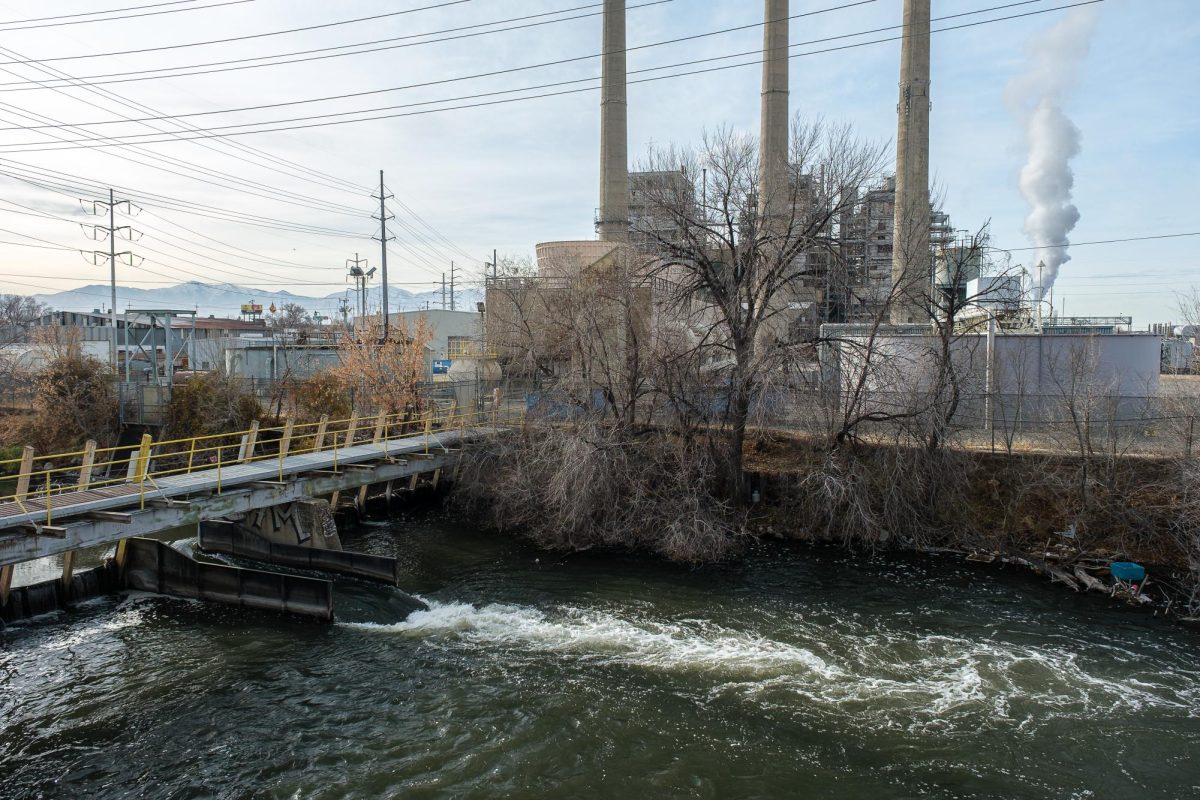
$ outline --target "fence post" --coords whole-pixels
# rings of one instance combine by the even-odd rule
[[[318,452],[323,449],[329,418],[329,414],[324,414],[320,417],[315,437],[313,452]]]
[[[248,464],[252,462],[253,458],[253,453],[255,448],[259,430],[259,420],[254,420],[244,438],[243,451],[239,455],[239,461],[244,464]]]
[[[384,436],[384,430],[386,419],[386,410],[380,410],[377,417],[372,441],[377,444],[383,440]]]
[[[27,497],[29,490],[34,457],[34,448],[31,446],[24,446],[22,453],[22,458],[20,464],[16,488],[15,498],[19,505]]]
[[[144,483],[147,476],[150,458],[150,453],[152,438],[150,434],[143,434],[138,452],[137,458],[136,479],[139,485],[140,508],[144,510],[145,506],[144,489]]]
[[[349,423],[344,441],[344,446],[349,447],[353,445],[358,423],[358,416],[357,412],[353,412],[351,417]]]
[[[424,430],[425,441],[424,446],[424,451],[427,455],[429,451],[429,444],[432,422],[432,411],[426,413],[426,416]]]
[[[279,477],[279,481],[283,482],[283,461],[287,456],[290,446],[294,425],[294,420],[289,416],[286,421],[279,446],[278,467]]]

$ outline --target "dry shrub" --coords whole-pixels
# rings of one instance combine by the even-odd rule
[[[501,437],[464,453],[464,465],[453,500],[497,529],[510,529],[549,549],[575,551],[596,548],[619,548],[654,552],[674,561],[696,563],[718,560],[729,554],[735,546],[729,508],[715,497],[716,466],[708,449],[652,433],[638,434],[588,418],[569,425],[534,424],[519,434]]]
[[[352,415],[353,406],[350,392],[340,375],[330,370],[323,370],[296,382],[290,393],[291,400],[298,418],[303,422],[315,421],[327,413],[331,420],[347,419]]]
[[[66,452],[77,449],[88,439],[95,439],[102,447],[114,444],[117,438],[119,423],[119,407],[114,385],[114,376],[106,364],[73,348],[64,350],[52,358],[43,369],[33,376],[34,388],[33,413],[22,421],[13,436],[20,441],[32,445],[40,453]]]
[[[221,373],[211,372],[196,375],[191,379],[174,387],[168,409],[167,438],[173,439],[246,430],[254,420],[263,418],[263,411],[256,397],[244,391],[239,381]]]
[[[976,529],[970,516],[968,496],[974,461],[961,453],[953,450],[890,446],[886,447],[861,447],[831,451],[797,478],[796,489],[786,501],[797,525],[813,537],[840,541],[843,545],[873,547],[888,544],[902,544],[915,547],[944,546],[974,537]]]
[[[387,341],[383,341],[383,326],[378,318],[369,319],[361,332],[356,330],[355,335],[343,337],[339,348],[340,364],[330,371],[353,398],[355,407],[362,413],[384,411],[391,413],[420,408],[418,386],[426,378],[426,350],[432,336],[432,327],[423,315],[410,325],[403,319],[397,319],[389,328]]]

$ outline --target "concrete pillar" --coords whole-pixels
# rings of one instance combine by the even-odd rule
[[[626,242],[629,238],[629,197],[627,119],[625,0],[604,0],[601,105],[600,199],[597,226],[598,238],[603,241]]]
[[[892,282],[896,298],[891,313],[892,323],[927,322],[920,299],[928,294],[931,279],[929,169],[930,0],[904,0],[903,22],[904,28],[901,56],[898,113]]]
[[[764,35],[763,46],[764,58],[762,80],[760,122],[759,215],[767,220],[788,215],[788,149],[789,127],[788,107],[789,95],[789,20],[789,0],[764,0]]]

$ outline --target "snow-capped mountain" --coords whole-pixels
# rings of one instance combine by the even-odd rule
[[[202,316],[236,317],[243,303],[260,303],[266,310],[272,303],[279,307],[286,303],[297,303],[310,312],[318,312],[327,317],[338,317],[342,297],[348,298],[352,315],[356,306],[356,299],[353,290],[341,291],[323,296],[310,296],[281,291],[271,291],[225,283],[205,283],[193,281],[170,287],[148,289],[117,286],[117,309],[196,309]],[[34,295],[37,299],[57,310],[76,311],[89,311],[109,308],[110,288],[107,284],[92,284],[59,293]],[[442,309],[442,290],[415,293],[398,287],[389,287],[389,306],[391,311],[415,310],[427,308]],[[455,293],[455,305],[460,310],[475,310],[477,302],[483,299],[481,289],[458,289]],[[377,285],[368,289],[368,308],[374,312],[380,307],[381,291]]]

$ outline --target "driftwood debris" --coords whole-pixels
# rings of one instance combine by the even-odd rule
[[[1087,590],[1107,593],[1111,592],[1110,588],[1101,581],[1089,573],[1080,566],[1076,566],[1073,571],[1074,577],[1080,581]]]
[[[1052,582],[1059,582],[1066,585],[1076,592],[1080,591],[1080,584],[1076,579],[1062,569],[1057,567],[1046,566],[1045,571],[1050,577]]]

